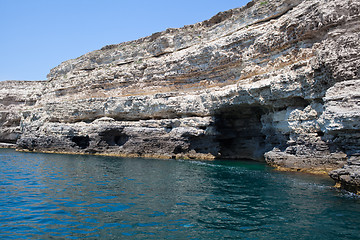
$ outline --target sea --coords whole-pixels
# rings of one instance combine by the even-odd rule
[[[70,155],[17,152],[11,149],[0,149],[0,239],[205,239],[267,239],[360,239],[360,196],[333,188],[334,183],[328,176],[317,176],[303,173],[279,172],[263,163],[243,160],[219,160],[213,161],[145,159],[141,158],[123,158],[87,155]]]

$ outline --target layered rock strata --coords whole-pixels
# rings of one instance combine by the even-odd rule
[[[297,171],[327,172],[343,166],[349,158],[360,152],[359,100],[360,58],[360,0],[322,0],[318,1],[286,0],[259,1],[255,0],[243,7],[220,13],[209,20],[178,29],[171,29],[134,41],[112,45],[65,62],[50,71],[44,90],[30,111],[24,111],[21,123],[21,138],[17,141],[18,149],[36,151],[102,154],[124,156],[179,158],[244,158],[264,161],[275,167]]]
[[[15,146],[16,141],[20,138],[22,132],[20,125],[21,120],[24,114],[32,110],[37,100],[40,98],[45,82],[39,81],[4,81],[0,83],[0,147],[11,147]]]
[[[334,170],[330,172],[329,176],[337,182],[337,187],[356,193],[360,195],[360,154],[356,154],[356,155],[350,157],[347,163],[343,168]]]

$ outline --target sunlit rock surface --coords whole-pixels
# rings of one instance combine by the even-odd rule
[[[10,147],[18,140],[21,135],[22,131],[21,132],[20,124],[23,114],[33,109],[36,102],[40,97],[43,91],[43,87],[45,82],[37,81],[4,81],[0,83],[0,147]]]
[[[224,158],[245,158],[263,161],[280,169],[315,172],[326,172],[343,166],[348,158],[359,153],[360,115],[359,107],[360,77],[360,0],[322,0],[318,1],[284,0],[252,1],[244,7],[223,12],[206,21],[178,29],[170,29],[139,40],[107,46],[63,63],[51,70],[41,92],[31,107],[25,104],[21,119],[14,127],[21,127],[16,138],[18,149],[36,151],[105,154],[110,155],[173,158],[201,158],[205,159]],[[8,128],[3,124],[1,132]]]

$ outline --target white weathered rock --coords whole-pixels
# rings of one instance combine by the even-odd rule
[[[346,157],[360,152],[359,99],[360,59],[360,0],[354,0],[280,0],[262,1],[254,0],[244,7],[220,13],[207,21],[177,29],[170,29],[139,40],[108,46],[63,63],[51,70],[41,95],[29,110],[24,111],[21,123],[21,138],[18,142],[18,148],[42,151],[73,152],[140,156],[204,158],[249,158],[259,160],[265,159],[269,164],[280,167],[313,171],[327,171],[344,165]]]
[[[21,134],[20,123],[23,113],[26,112],[31,111],[37,100],[40,98],[45,82],[37,81],[4,81],[0,83],[0,142],[11,143],[15,144],[17,140]],[[3,146],[9,146],[4,144]]]

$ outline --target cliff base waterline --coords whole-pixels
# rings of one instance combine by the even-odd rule
[[[46,81],[40,82],[12,81],[0,82],[0,142],[16,143],[17,148],[32,151],[56,152],[184,159],[228,159],[249,158],[256,161],[264,161],[274,167],[299,171],[331,171],[330,176],[345,189],[358,191],[360,177],[356,158],[360,153],[360,6],[360,0],[308,0],[276,0],[266,1],[254,0],[245,6],[220,13],[206,21],[176,29],[169,29],[138,40],[107,46],[74,59],[69,60],[50,70]]]

